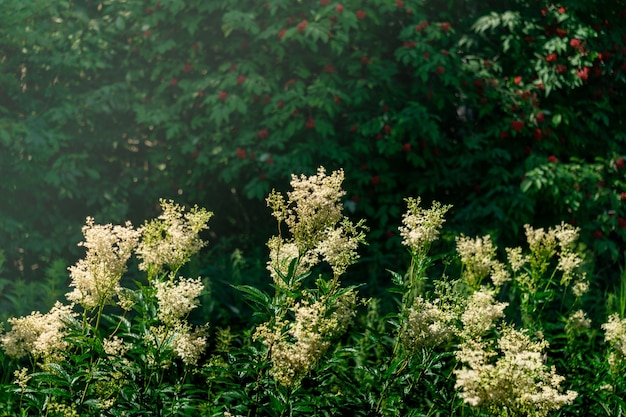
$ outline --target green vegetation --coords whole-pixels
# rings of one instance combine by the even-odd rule
[[[161,200],[162,215],[136,229],[128,221],[124,226],[98,225],[89,218],[83,228],[85,256],[70,268],[71,291],[65,295],[69,303],[57,302],[48,313],[9,319],[10,328],[0,338],[4,359],[1,410],[4,415],[80,416],[85,415],[199,415],[214,416],[353,415],[476,416],[620,415],[624,407],[626,356],[626,319],[621,311],[612,312],[600,326],[587,315],[589,282],[584,255],[580,252],[579,229],[565,223],[549,229],[526,227],[527,247],[506,248],[506,261],[500,261],[491,237],[456,237],[456,254],[430,254],[433,245],[439,238],[449,207],[434,202],[430,209],[421,208],[419,199],[410,198],[399,232],[412,260],[404,272],[388,272],[393,288],[380,296],[394,299],[396,310],[383,315],[379,309],[381,298],[361,299],[356,286],[343,286],[343,274],[359,258],[358,247],[365,242],[364,223],[353,223],[342,214],[343,170],[329,174],[321,167],[314,176],[293,176],[287,196],[274,192],[266,199],[279,223],[279,234],[267,240],[270,254],[267,266],[273,289],[267,292],[249,285],[236,286],[254,311],[241,330],[192,323],[190,313],[198,307],[205,287],[200,278],[192,279],[179,275],[180,268],[206,244],[198,237],[213,214],[196,207],[188,211],[170,201]],[[138,268],[145,276],[128,287],[122,283],[132,254],[140,260]],[[446,265],[444,274],[436,272],[438,264]]]
[[[0,20],[0,320],[23,316],[37,322],[51,316],[51,329],[62,332],[76,359],[63,364],[66,375],[80,375],[78,388],[59,385],[59,375],[41,367],[43,355],[29,358],[30,385],[21,387],[29,412],[55,414],[44,395],[69,389],[68,397],[58,398],[58,413],[93,413],[97,396],[89,380],[98,372],[103,340],[119,333],[138,335],[165,324],[156,294],[184,284],[197,289],[188,322],[168,323],[190,340],[206,340],[208,347],[191,374],[173,349],[162,358],[178,364],[171,381],[148,370],[146,341],[133,345],[128,365],[149,393],[129,384],[125,399],[158,408],[183,391],[195,413],[307,413],[311,397],[320,400],[319,414],[360,409],[373,413],[431,413],[482,412],[469,406],[478,393],[457,385],[464,369],[485,370],[460,355],[468,347],[459,325],[476,292],[508,306],[472,349],[483,354],[496,373],[506,345],[522,344],[531,357],[543,357],[565,378],[559,396],[575,390],[580,396],[561,402],[556,413],[587,412],[619,415],[621,386],[611,380],[619,361],[608,350],[620,344],[619,330],[626,311],[626,165],[625,158],[626,6],[622,0],[485,0],[301,0],[236,1],[168,0],[3,1]],[[211,244],[160,269],[147,269],[146,257],[129,255],[129,271],[101,266],[139,299],[127,314],[108,310],[113,297],[82,305],[74,277],[85,254],[76,244],[84,231],[98,230],[122,241],[122,225],[156,218],[152,235],[136,236],[146,255],[167,233],[159,217],[159,199],[176,208],[201,206],[216,214],[209,230],[196,230]],[[293,173],[314,179],[320,165],[341,176],[346,192],[337,190],[326,230],[297,229],[306,204],[290,193],[281,199]],[[439,238],[406,251],[399,249],[421,217],[411,219],[410,214],[435,201],[447,220]],[[301,330],[321,337],[315,354],[287,373],[276,368],[269,351],[293,360],[299,321],[317,314],[315,329]],[[446,328],[430,351],[416,348],[418,327],[406,327],[422,313]],[[536,230],[552,236],[576,229],[576,246],[550,246]],[[491,408],[524,414],[522,403],[495,403]],[[348,320],[342,312],[363,298],[372,300]],[[18,363],[5,360],[2,377],[7,386]],[[301,275],[313,267],[312,258],[326,261],[317,267],[325,279]],[[569,323],[575,317],[592,327],[579,335]],[[340,243],[317,246],[331,228]],[[71,314],[55,302],[65,299],[78,303]],[[417,387],[427,393],[418,399],[401,397]],[[201,281],[168,280],[168,271]],[[189,245],[173,233],[169,246]],[[532,381],[547,387],[547,370]],[[569,279],[574,270],[587,275],[584,281]],[[50,315],[30,316],[32,311],[51,311]],[[72,321],[56,328],[61,315]],[[6,410],[20,409],[12,398]],[[120,364],[107,364],[102,376]],[[103,293],[117,295],[115,285]]]

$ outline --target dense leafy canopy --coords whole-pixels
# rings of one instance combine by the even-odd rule
[[[165,1],[7,1],[0,19],[0,178],[0,241],[6,257],[5,273],[26,275],[58,258],[76,256],[72,251],[85,216],[94,215],[99,222],[145,218],[154,213],[159,196],[209,207],[223,223],[213,228],[218,236],[240,235],[262,243],[269,234],[259,228],[258,218],[270,218],[262,200],[272,187],[283,188],[291,173],[312,173],[320,165],[346,169],[347,206],[356,215],[369,217],[371,254],[395,240],[404,197],[417,195],[455,205],[449,227],[469,233],[494,232],[506,240],[517,239],[525,222],[539,225],[570,221],[583,229],[583,239],[607,260],[619,261],[626,240],[624,90],[626,67],[626,5],[621,1],[565,1],[371,0]]]

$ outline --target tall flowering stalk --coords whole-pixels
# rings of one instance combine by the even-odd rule
[[[439,237],[446,213],[451,207],[434,201],[430,209],[420,208],[421,198],[406,198],[407,209],[402,218],[402,224],[399,228],[403,241],[411,256],[410,266],[405,276],[392,272],[393,280],[397,287],[396,291],[402,294],[400,310],[395,319],[396,335],[390,357],[386,366],[386,371],[381,390],[376,406],[376,413],[382,413],[388,406],[388,402],[392,396],[397,383],[411,373],[412,366],[419,356],[417,367],[431,361],[434,347],[451,339],[456,315],[442,291],[439,298],[431,301],[423,296],[424,283],[426,272],[432,261],[429,255],[430,247]],[[409,384],[416,387],[423,372]]]
[[[357,294],[355,288],[342,288],[339,280],[349,266],[358,260],[357,248],[364,240],[365,228],[362,221],[354,224],[343,215],[341,199],[345,194],[341,187],[344,177],[343,171],[334,171],[328,176],[324,168],[319,168],[316,174],[311,176],[293,176],[291,181],[292,191],[288,192],[286,197],[274,190],[266,200],[278,224],[278,235],[271,238],[268,243],[270,254],[267,267],[272,278],[276,292],[270,303],[270,319],[257,327],[253,337],[264,344],[267,353],[261,362],[268,361],[272,364],[268,374],[291,393],[318,363],[337,338],[345,332],[354,317],[357,303]],[[311,269],[321,261],[327,262],[333,272],[330,279],[320,276],[314,289],[301,288]]]

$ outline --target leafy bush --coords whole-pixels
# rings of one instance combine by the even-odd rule
[[[586,310],[599,302],[588,293],[591,277],[578,239],[580,229],[565,223],[548,229],[525,226],[527,247],[506,248],[506,261],[500,261],[491,237],[456,236],[456,254],[432,254],[451,206],[435,203],[423,209],[420,199],[409,198],[398,232],[411,260],[405,272],[389,272],[396,309],[386,315],[379,311],[380,299],[361,300],[358,287],[343,285],[344,272],[357,260],[366,229],[363,222],[352,222],[342,213],[343,171],[328,173],[321,167],[314,176],[293,176],[287,196],[273,191],[266,200],[278,222],[278,234],[268,240],[270,255],[267,267],[274,291],[269,292],[247,285],[236,286],[255,312],[242,328],[212,328],[189,321],[191,311],[197,308],[204,286],[201,280],[180,277],[181,267],[206,244],[199,236],[213,214],[195,207],[190,210],[162,199],[162,215],[137,229],[130,225],[97,225],[90,217],[83,228],[85,256],[70,268],[69,304],[56,303],[49,313],[12,318],[0,341],[5,356],[2,389],[2,413],[9,415],[316,415],[495,415],[499,416],[616,415],[623,409],[626,323],[623,307],[594,313],[604,324],[594,326]],[[144,278],[126,285],[127,262],[134,253]],[[614,295],[623,301],[626,292]]]
[[[357,1],[185,1],[152,2],[134,0],[50,4],[44,1],[9,1],[1,22],[2,48],[0,161],[3,171],[0,233],[10,270],[26,279],[57,258],[76,259],[79,253],[55,242],[53,236],[67,242],[76,240],[81,222],[89,213],[103,222],[142,219],[155,214],[154,201],[160,196],[202,204],[218,214],[214,237],[232,241],[247,255],[268,235],[257,226],[268,224],[259,213],[262,199],[272,187],[283,188],[292,171],[314,174],[317,165],[344,169],[350,193],[343,202],[354,217],[366,217],[371,230],[369,251],[363,256],[372,266],[359,270],[374,284],[379,267],[401,262],[390,249],[397,243],[403,196],[415,195],[453,205],[448,224],[455,230],[472,235],[490,233],[511,246],[523,239],[524,224],[547,226],[570,220],[581,229],[581,238],[609,268],[602,286],[610,289],[619,274],[614,262],[623,263],[624,236],[623,122],[624,44],[623,4],[614,1],[502,2],[389,0]]]

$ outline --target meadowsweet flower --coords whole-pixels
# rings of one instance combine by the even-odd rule
[[[327,176],[324,168],[320,167],[315,175],[308,177],[303,175],[299,177],[292,175],[291,185],[293,190],[287,193],[288,205],[285,211],[285,221],[294,240],[300,251],[304,252],[315,247],[325,237],[327,230],[332,229],[343,219],[341,199],[345,194],[341,187],[344,179],[344,170],[335,171]]]
[[[591,327],[591,321],[583,310],[577,310],[568,317],[565,327],[566,333],[574,335],[579,334],[587,330]]]
[[[293,386],[311,371],[331,345],[332,341],[346,331],[354,316],[357,299],[355,290],[351,290],[342,294],[333,302],[327,299],[323,299],[312,302],[304,300],[296,304],[293,308],[294,317],[293,321],[277,319],[274,324],[265,323],[256,328],[254,339],[261,339],[271,352],[272,367],[269,373],[283,386]]]
[[[530,253],[529,262],[534,275],[538,276],[543,275],[549,265],[551,259],[556,252],[557,243],[557,237],[555,229],[550,229],[546,232],[543,228],[534,229],[529,225],[524,226]]]
[[[338,227],[327,231],[325,238],[318,243],[315,250],[331,267],[335,276],[339,276],[343,274],[350,265],[354,264],[359,257],[357,250],[359,243],[364,242],[365,236],[362,230],[362,221],[356,225],[345,219],[344,219]]]
[[[343,274],[347,268],[358,259],[357,248],[359,243],[363,243],[365,226],[362,221],[354,224],[343,216],[340,198],[346,194],[341,188],[344,175],[342,169],[327,176],[324,168],[320,167],[316,175],[305,177],[292,176],[291,186],[293,190],[287,193],[287,199],[273,190],[267,199],[267,204],[272,210],[273,215],[280,223],[285,222],[292,237],[273,236],[267,243],[270,253],[267,267],[276,285],[284,288],[295,285],[295,282],[285,282],[285,278],[291,279],[305,274],[322,259],[330,264],[336,277]],[[289,266],[294,265],[293,276],[288,276]]]
[[[122,356],[129,350],[130,346],[125,343],[124,340],[116,336],[111,337],[113,338],[105,338],[103,341],[103,346],[104,352],[108,355],[118,357]]]
[[[456,323],[457,315],[450,308],[440,307],[441,299],[436,299],[431,302],[419,296],[408,310],[407,320],[401,335],[402,343],[410,350],[416,350],[426,347],[434,347],[442,344],[452,339],[456,330]]]
[[[65,318],[78,315],[72,311],[74,305],[63,305],[58,301],[46,315],[39,312],[34,312],[25,317],[7,319],[12,326],[11,330],[3,335],[0,339],[0,343],[8,356],[18,359],[28,355],[38,359],[42,358],[47,361],[56,361],[61,360],[68,345],[64,339],[66,332]]]
[[[172,201],[161,200],[161,208],[163,212],[157,219],[147,222],[140,228],[141,240],[136,250],[137,255],[142,261],[139,266],[140,270],[148,271],[149,275],[161,273],[163,266],[168,266],[172,271],[176,271],[206,244],[198,235],[203,230],[208,228],[207,224],[213,214],[195,206],[188,211]]]
[[[571,404],[578,394],[572,391],[560,393],[560,385],[564,378],[556,373],[554,367],[548,368],[543,362],[543,352],[548,344],[545,340],[532,341],[528,335],[511,327],[505,327],[497,343],[497,347],[479,338],[465,341],[456,354],[457,358],[465,366],[454,371],[457,377],[456,386],[460,391],[460,395],[466,403],[494,412],[505,409],[512,415],[518,415],[543,417],[567,404]]]
[[[582,296],[588,292],[589,288],[589,282],[585,279],[586,275],[584,273],[581,278],[576,281],[572,286],[572,291],[574,295],[578,298],[582,297]]]
[[[562,272],[561,285],[569,285],[572,279],[575,275],[575,273],[582,264],[583,260],[575,252],[565,251],[560,254],[558,259],[557,268],[559,270]]]
[[[267,264],[267,268],[275,284],[280,287],[286,288],[290,285],[284,281],[283,277],[288,278],[290,265],[294,262],[295,268],[292,276],[297,277],[307,273],[315,265],[319,262],[319,258],[311,251],[301,254],[296,244],[292,242],[286,242],[278,236],[271,237],[267,244],[269,251],[269,260]]]
[[[496,322],[504,316],[504,310],[509,303],[499,302],[495,302],[495,291],[487,289],[483,287],[479,291],[475,291],[468,300],[465,309],[461,315],[462,328],[461,333],[462,337],[468,339],[484,335],[489,329],[493,328]]]
[[[26,366],[21,368],[14,371],[14,376],[15,378],[13,382],[20,387],[21,390],[23,391],[27,389],[28,383],[32,377],[33,376],[29,374],[29,370]]]
[[[150,326],[149,331],[144,336],[144,341],[148,346],[146,359],[151,366],[157,366],[166,369],[170,367],[175,357],[163,354],[169,352],[173,353],[187,365],[195,365],[206,349],[207,338],[205,329],[194,327],[186,323],[179,322],[172,326]]]
[[[188,315],[190,311],[199,305],[198,299],[204,288],[200,278],[194,279],[189,279],[181,278],[176,284],[172,279],[161,282],[154,282],[153,285],[156,290],[156,297],[158,301],[158,318],[168,325],[172,325],[180,321]]]
[[[87,248],[85,257],[69,268],[71,279],[70,287],[75,289],[66,295],[68,300],[78,303],[86,309],[90,309],[107,304],[120,288],[119,281],[126,270],[126,264],[138,242],[139,234],[129,222],[122,226],[109,224],[105,225],[96,225],[93,218],[88,217],[85,225],[82,230],[85,240],[78,245]]]
[[[430,245],[439,237],[441,227],[445,221],[444,217],[447,212],[452,206],[448,205],[442,205],[438,202],[433,202],[430,209],[424,209],[420,207],[421,198],[405,198],[408,208],[408,212],[404,213],[402,221],[404,225],[399,227],[400,234],[403,238],[403,244],[409,248],[415,254],[425,254]]]
[[[456,238],[457,252],[460,256],[464,268],[463,273],[463,277],[470,287],[477,288],[485,277],[491,276],[493,284],[497,287],[501,286],[505,282],[510,280],[510,276],[504,264],[496,260],[496,248],[493,244],[490,236],[471,238],[462,235]]]
[[[207,339],[205,328],[196,328],[192,330],[186,327],[185,330],[178,333],[174,347],[174,350],[178,357],[187,365],[196,365],[206,349]]]
[[[575,244],[578,239],[580,229],[573,226],[564,222],[554,228],[554,233],[557,240],[562,251],[568,251],[572,250]]]
[[[617,371],[626,361],[626,319],[620,318],[618,314],[614,313],[608,317],[608,321],[600,326],[605,332],[605,342],[609,344],[613,351],[609,355],[609,363],[614,371]]]
[[[522,247],[516,247],[514,248],[506,248],[507,257],[508,263],[514,273],[518,273],[522,268],[528,261],[528,257],[522,255]]]

